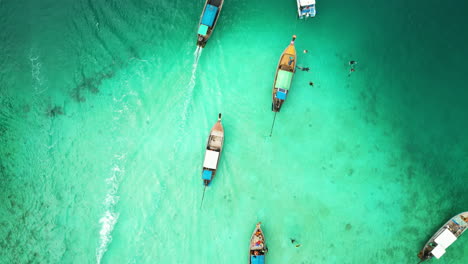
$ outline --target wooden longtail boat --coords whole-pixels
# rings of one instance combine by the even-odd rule
[[[249,251],[249,264],[265,264],[265,255],[268,251],[268,248],[266,246],[265,237],[263,232],[260,226],[261,226],[261,222],[259,222],[256,226],[256,227],[251,237]]]
[[[452,218],[441,227],[431,238],[425,245],[418,255],[422,262],[430,259],[434,257],[438,259],[444,255],[446,251],[445,250],[459,237],[468,229],[468,212],[464,212],[457,215]]]
[[[283,103],[285,101],[290,89],[296,66],[296,52],[294,44],[296,38],[295,34],[292,38],[292,40],[288,46],[283,52],[280,58],[275,76],[272,93],[272,111],[279,112]]]
[[[200,20],[197,35],[197,45],[204,48],[208,40],[212,34],[215,28],[221,11],[223,6],[224,0],[207,0],[204,7]]]
[[[202,177],[204,185],[209,186],[214,177],[216,173],[218,166],[219,160],[221,155],[224,139],[224,131],[223,127],[221,123],[221,112],[218,117],[218,120],[212,128],[209,135],[208,140],[206,147],[204,162],[203,164]]]

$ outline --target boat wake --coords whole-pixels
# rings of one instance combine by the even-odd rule
[[[118,220],[119,214],[115,212],[115,207],[118,202],[119,198],[117,195],[117,192],[119,187],[119,183],[118,179],[123,172],[118,165],[114,165],[112,171],[112,175],[106,179],[106,183],[108,187],[106,197],[103,203],[104,204],[105,212],[99,221],[101,226],[100,235],[100,240],[98,248],[96,250],[96,258],[97,264],[100,264],[104,255],[107,250],[108,246],[112,240],[111,234],[114,227]],[[125,158],[125,156],[116,155],[116,158],[120,160]]]
[[[187,89],[186,93],[187,95],[183,103],[182,114],[181,118],[184,124],[188,117],[188,109],[193,96],[194,86],[195,88],[196,82],[196,73],[198,65],[199,59],[201,56],[203,48],[202,48],[198,46],[197,47],[193,55],[194,55],[194,61],[192,65],[192,71],[191,76]]]
[[[33,53],[36,54],[37,52],[31,49],[30,53],[29,58],[31,66],[31,75],[33,83],[33,87],[35,95],[37,95],[41,94],[47,90],[47,87],[45,87],[43,78],[41,73],[42,63],[39,55],[33,55]]]

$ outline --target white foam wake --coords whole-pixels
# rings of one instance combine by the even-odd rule
[[[42,64],[39,55],[33,55],[33,53],[37,53],[32,49],[30,52],[29,58],[31,66],[31,75],[33,83],[33,88],[36,95],[43,93],[43,92],[48,89],[45,87],[41,72]]]
[[[199,59],[201,55],[203,48],[202,48],[198,46],[197,47],[194,53],[194,61],[192,65],[192,72],[191,76],[190,81],[187,87],[186,95],[185,99],[183,103],[182,114],[181,118],[184,124],[187,119],[188,109],[188,108],[192,99],[193,93],[194,88],[196,84],[196,73],[198,65]]]
[[[118,165],[114,165],[112,171],[112,175],[106,179],[106,183],[108,187],[108,190],[105,199],[103,203],[104,205],[105,211],[99,222],[101,226],[100,235],[100,240],[98,248],[96,250],[96,258],[97,264],[100,264],[103,257],[108,247],[112,240],[112,236],[111,234],[118,219],[119,214],[115,212],[115,207],[118,202],[119,198],[117,194],[119,186],[119,180],[120,176],[124,171],[120,169]],[[121,160],[125,156],[118,156],[117,154],[116,158]]]

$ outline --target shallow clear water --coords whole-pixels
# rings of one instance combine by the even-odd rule
[[[433,233],[453,215],[468,210],[467,183],[467,65],[466,2],[441,3],[436,1],[388,2],[365,0],[355,2],[329,1],[319,2],[317,18],[301,21],[296,19],[294,1],[227,1],[214,34],[199,57],[195,54],[196,28],[204,1],[44,1],[0,1],[1,48],[0,61],[0,180],[0,263],[247,263],[249,238],[256,222],[262,221],[269,248],[267,263],[417,263],[416,254]],[[277,116],[273,136],[268,137],[274,114],[270,111],[271,88],[278,59],[293,34],[297,35],[298,65],[310,67],[310,72],[297,71],[289,98]],[[206,192],[203,208],[199,208],[202,193],[201,170],[206,138],[219,112],[223,113],[226,141],[218,175]],[[437,263],[464,263],[468,261],[467,237],[461,237]],[[349,59],[358,61],[355,72],[349,75]],[[302,247],[291,245],[289,238],[295,238]]]

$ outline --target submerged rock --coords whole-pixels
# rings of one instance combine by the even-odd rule
[[[56,117],[58,115],[64,115],[63,108],[60,106],[55,106],[47,111],[47,115],[50,117]]]

